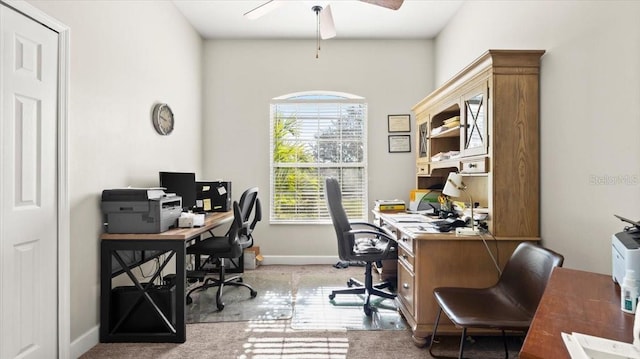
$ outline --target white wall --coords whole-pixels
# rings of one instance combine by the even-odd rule
[[[256,233],[256,243],[266,257],[265,262],[292,263],[305,256],[313,257],[302,261],[319,261],[319,256],[337,257],[335,233],[330,225],[317,226],[301,225],[270,225],[268,220],[269,204],[269,105],[272,98],[290,93],[311,90],[324,90],[346,92],[365,97],[368,104],[369,172],[369,201],[372,207],[375,199],[399,197],[408,201],[409,192],[415,185],[415,149],[410,153],[388,153],[387,115],[409,113],[412,106],[432,91],[432,42],[421,40],[389,41],[358,41],[333,39],[323,42],[319,60],[315,58],[315,40],[236,41],[214,40],[205,42],[204,142],[204,174],[211,179],[223,177],[232,181],[234,198],[238,198],[243,190],[251,186],[258,186],[261,191],[264,219]]]
[[[437,83],[443,82],[488,49],[543,49],[547,51],[542,59],[541,76],[541,232],[544,245],[565,254],[565,266],[603,273],[611,274],[611,235],[623,229],[623,223],[614,218],[613,213],[634,219],[640,218],[640,106],[640,23],[637,19],[640,9],[640,1],[468,1],[437,38],[435,46]]]
[[[53,1],[49,0],[29,2],[71,28],[70,134],[69,153],[70,158],[71,254],[71,341],[94,329],[99,322],[99,234],[103,231],[99,206],[101,190],[109,188],[131,186],[157,186],[159,170],[180,170],[199,171],[201,167],[201,95],[202,41],[170,1]],[[156,134],[150,119],[151,108],[155,101],[168,103],[175,113],[176,123],[174,133],[165,137]]]

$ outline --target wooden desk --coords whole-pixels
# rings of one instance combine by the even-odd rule
[[[101,242],[101,289],[100,312],[100,342],[171,342],[182,343],[186,341],[186,330],[185,311],[186,301],[185,294],[186,272],[185,265],[186,247],[188,242],[217,227],[233,220],[233,211],[225,212],[213,213],[206,217],[204,226],[192,228],[176,228],[161,233],[151,234],[115,234],[105,233],[100,236]],[[118,273],[126,273],[133,283],[136,290],[134,303],[126,307],[124,314],[121,318],[113,318],[110,312],[113,304],[112,277],[113,277],[112,262],[115,259],[123,270]],[[175,258],[175,288],[172,294],[175,298],[170,298],[173,305],[171,316],[165,315],[157,302],[150,293],[155,280],[159,278],[161,273],[172,258]],[[121,330],[121,326],[124,320],[134,314],[141,304],[147,304],[151,306],[152,314],[156,314],[163,324],[166,330],[141,333]],[[148,281],[149,286],[141,284],[131,271],[132,268],[158,256],[164,253],[168,254]],[[139,262],[130,266],[126,264],[121,255],[126,251],[150,251],[154,256],[150,258],[144,258]]]
[[[396,303],[413,332],[412,338],[416,346],[425,346],[433,330],[436,316],[439,308],[434,298],[433,292],[434,288],[442,286],[485,287],[495,284],[500,277],[480,236],[458,236],[454,233],[415,233],[407,229],[419,225],[418,223],[404,223],[395,221],[393,214],[374,212],[377,224],[385,228],[397,237],[398,245],[397,278],[398,278]],[[531,242],[540,238],[501,238],[494,240],[489,234],[484,234],[488,246],[502,269],[519,243],[526,240]],[[438,332],[444,334],[457,334],[461,332],[444,315],[440,322]]]
[[[551,277],[535,315],[530,329],[525,339],[519,358],[524,359],[570,358],[560,334],[562,332],[570,333],[575,332],[631,343],[634,315],[620,311],[620,287],[613,282],[612,276],[564,268],[556,268],[552,273]]]

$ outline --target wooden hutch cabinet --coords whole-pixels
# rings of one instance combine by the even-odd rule
[[[413,107],[416,136],[416,188],[425,189],[438,184],[443,185],[449,173],[453,171],[461,173],[470,195],[488,214],[487,225],[489,232],[483,236],[499,261],[500,267],[504,265],[517,245],[523,241],[538,241],[540,235],[539,204],[540,181],[539,160],[539,72],[542,50],[489,50],[476,60]],[[438,308],[433,297],[433,289],[438,286],[489,286],[496,282],[498,274],[479,235],[460,237],[449,233],[413,235],[383,216],[377,218],[399,237],[398,279],[398,305],[413,331],[416,344],[423,345],[431,333]],[[443,323],[443,332],[456,330],[451,323]]]

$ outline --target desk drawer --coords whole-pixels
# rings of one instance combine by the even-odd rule
[[[488,165],[488,158],[485,158],[469,160],[462,160],[461,165],[462,167],[460,171],[462,173],[487,173],[489,168]]]
[[[413,255],[414,252],[413,243],[414,245],[413,238],[405,234],[400,231],[398,231],[398,239],[399,247],[405,250],[408,254]]]
[[[402,261],[399,261],[398,270],[398,281],[397,296],[403,303],[410,312],[410,316],[414,316],[415,311],[414,306],[415,291],[414,287],[415,277],[412,271],[407,268]]]
[[[398,260],[405,262],[402,264],[406,265],[412,272],[414,270],[414,266],[415,258],[413,254],[402,247],[400,247],[398,251]]]

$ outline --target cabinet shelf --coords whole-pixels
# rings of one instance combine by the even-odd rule
[[[430,138],[431,139],[446,138],[455,137],[459,137],[460,135],[460,127],[455,127],[443,131],[436,134],[432,134]]]

